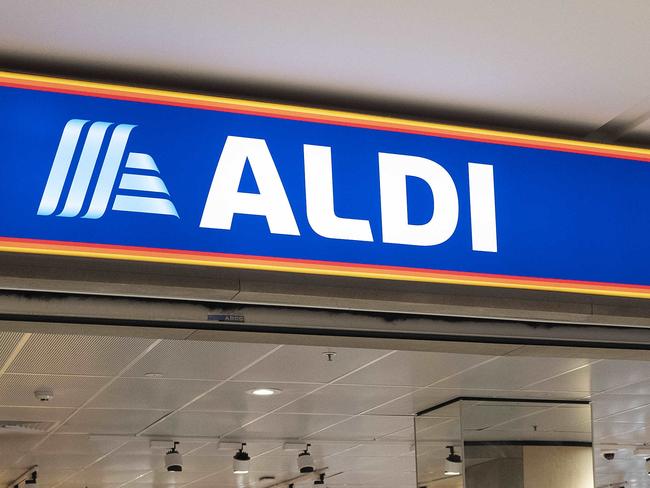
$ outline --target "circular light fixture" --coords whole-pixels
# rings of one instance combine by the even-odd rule
[[[273,388],[253,388],[255,389],[248,390],[247,393],[248,393],[255,396],[270,396],[279,394],[283,391],[281,389]]]
[[[462,462],[460,455],[454,453],[454,446],[446,446],[450,451],[449,456],[445,460],[445,466],[444,475],[449,476],[456,476],[461,474]]]
[[[247,443],[242,443],[240,448],[233,457],[233,474],[246,474],[249,472],[250,460],[250,456],[243,450]]]

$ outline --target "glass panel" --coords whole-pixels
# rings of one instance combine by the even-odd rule
[[[418,486],[422,488],[462,487],[467,488],[538,488],[552,486],[556,488],[594,488],[591,422],[591,407],[587,404],[507,400],[463,399],[417,417],[415,423]],[[460,468],[452,470],[455,460]]]
[[[415,422],[415,428],[418,486],[430,488],[463,488],[462,464],[458,474],[445,474],[445,461],[450,453],[450,447],[453,446],[454,452],[462,457],[462,450],[460,404],[456,402],[426,414],[416,417]]]

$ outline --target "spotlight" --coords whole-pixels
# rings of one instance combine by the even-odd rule
[[[314,465],[312,456],[309,450],[312,444],[307,444],[305,449],[298,456],[298,465],[300,473],[310,473],[314,471]]]
[[[315,488],[326,488],[325,485],[325,473],[321,473],[319,476],[319,479],[315,480],[313,484]]]
[[[650,458],[646,458],[645,465],[646,471],[649,476],[650,476]]]
[[[462,460],[460,456],[454,452],[454,446],[447,446],[446,448],[450,450],[450,454],[445,461],[445,469],[444,474],[447,476],[455,476],[461,474]]]
[[[282,390],[277,388],[256,388],[254,389],[248,390],[247,393],[256,396],[271,396],[279,394],[283,391]]]
[[[183,468],[182,460],[182,456],[175,447],[180,443],[175,441],[174,441],[171,449],[166,453],[165,458],[165,463],[167,471],[174,472],[181,472]]]
[[[233,474],[245,474],[249,472],[250,460],[250,456],[243,450],[247,443],[242,443],[240,449],[236,453],[233,458]]]

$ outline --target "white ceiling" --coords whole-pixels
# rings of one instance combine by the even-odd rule
[[[146,0],[135,2],[116,2],[5,0],[0,18],[0,65],[30,70],[79,71],[87,75],[186,86],[258,97],[280,97],[307,103],[327,103],[383,111],[396,111],[425,117],[571,134],[582,138],[606,126],[593,137],[612,139],[629,132],[635,141],[650,143],[648,125],[633,129],[650,117],[650,35],[647,28],[650,17],[650,3],[644,0],[617,2],[593,0],[530,2],[458,0],[435,2],[423,0],[333,0],[328,2],[285,0],[196,1]]]
[[[457,396],[574,399],[592,399],[596,445],[616,444],[621,449],[616,461],[598,463],[598,479],[620,481],[637,477],[650,487],[641,461],[632,455],[633,446],[645,443],[650,433],[650,362],[559,358],[500,357],[458,354],[336,348],[334,362],[326,361],[327,347],[148,339],[120,337],[0,333],[0,419],[43,422],[41,435],[0,434],[0,483],[9,482],[35,463],[46,488],[75,487],[141,488],[165,486],[269,486],[256,480],[265,474],[285,479],[296,475],[295,452],[282,451],[283,441],[312,442],[318,465],[332,473],[343,472],[330,480],[329,486],[397,488],[414,485],[413,413]],[[231,472],[231,450],[216,450],[218,437],[233,441],[248,441],[254,467],[249,479],[237,480]],[[165,472],[162,451],[149,449],[148,438],[179,439],[187,468],[179,476]],[[453,436],[457,427],[439,412],[428,427],[428,434]],[[283,393],[266,398],[254,397],[245,392],[259,386],[279,388]],[[32,392],[44,386],[53,389],[56,397],[47,404],[39,403]],[[562,416],[564,431],[581,431],[582,417]],[[502,425],[500,415],[477,416],[478,427]],[[548,411],[540,410],[533,417],[542,426]],[[146,373],[158,373],[161,377],[146,377]],[[519,428],[516,420],[508,425]]]

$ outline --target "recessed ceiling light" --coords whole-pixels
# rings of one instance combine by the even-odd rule
[[[163,376],[163,374],[162,373],[154,372],[149,372],[144,374],[144,376],[148,378],[162,378]]]
[[[273,388],[253,388],[255,389],[248,390],[247,393],[252,395],[259,396],[270,396],[278,394],[282,392],[282,390],[281,389]]]

